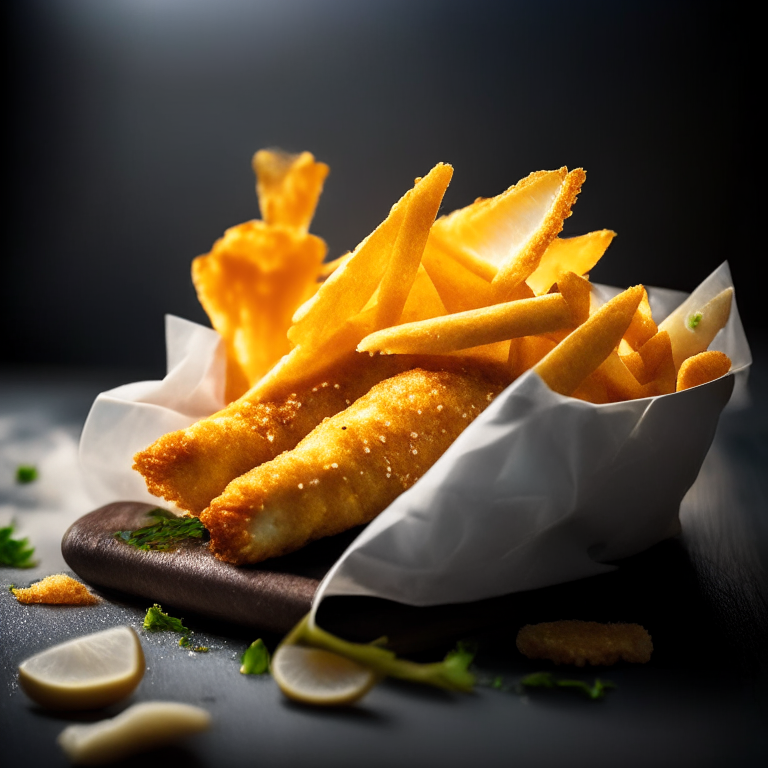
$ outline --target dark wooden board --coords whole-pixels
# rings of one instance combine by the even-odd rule
[[[151,523],[147,513],[154,508],[150,505],[128,502],[118,502],[100,508],[82,517],[69,528],[62,540],[62,554],[73,571],[90,584],[119,591],[206,616],[277,633],[287,632],[309,611],[312,599],[321,579],[353,538],[356,532],[315,543],[292,555],[266,562],[258,567],[237,567],[216,559],[203,542],[191,541],[171,551],[142,551],[116,538],[115,531],[134,530]]]

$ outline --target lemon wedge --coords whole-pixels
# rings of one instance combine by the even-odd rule
[[[325,650],[294,645],[283,645],[278,648],[273,657],[271,667],[272,675],[283,693],[289,698],[307,704],[333,706],[352,704],[366,694],[378,680],[376,673],[354,661]]]
[[[129,695],[139,683],[145,671],[145,661],[140,641],[134,630],[127,626],[121,626],[80,637],[52,647],[25,660],[19,667],[19,684],[28,696],[43,707],[64,710],[89,709],[107,706]]]

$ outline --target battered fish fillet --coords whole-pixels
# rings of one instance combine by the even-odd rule
[[[572,664],[582,668],[585,664],[608,666],[622,660],[634,663],[647,663],[650,659],[653,648],[650,634],[640,625],[623,623],[603,624],[595,622],[575,621],[558,621],[525,626],[519,631],[516,642],[518,650],[529,659],[546,659],[558,664]]]
[[[211,534],[211,548],[218,558],[238,565],[256,562],[289,553],[318,538],[333,535],[373,519],[426,472],[476,416],[495,398],[505,383],[471,371],[429,371],[416,368],[380,382],[348,408],[318,425],[297,447],[233,480],[199,517]]]
[[[147,448],[135,455],[133,468],[141,473],[150,492],[197,516],[236,477],[292,448],[325,418],[340,412],[380,381],[417,365],[431,365],[440,368],[455,365],[449,358],[435,358],[431,364],[424,356],[371,356],[353,352],[324,377],[272,402],[251,402],[247,394],[221,411],[184,429],[164,435]]]

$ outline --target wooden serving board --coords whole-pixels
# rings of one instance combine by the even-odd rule
[[[298,552],[251,567],[239,567],[217,560],[204,542],[190,541],[171,551],[142,551],[114,536],[117,531],[138,529],[153,522],[147,513],[156,507],[133,502],[119,502],[104,506],[82,517],[69,528],[62,539],[62,553],[67,563],[80,578],[92,585],[133,595],[177,612],[192,613],[253,628],[261,632],[286,633],[308,612],[320,581],[359,532],[360,528],[313,543]],[[392,648],[402,652],[424,650],[494,622],[500,615],[498,598],[470,604],[416,608],[377,598],[350,597],[329,599],[323,602],[320,618],[322,627],[353,640],[368,641],[387,634]]]
[[[321,580],[358,531],[314,543],[297,553],[267,562],[257,567],[239,567],[217,560],[204,542],[190,540],[172,551],[141,551],[114,536],[117,531],[138,529],[153,522],[146,514],[156,507],[132,502],[118,502],[102,507],[82,517],[69,528],[62,539],[62,555],[73,571],[86,581],[96,586],[116,590],[214,618],[280,633],[288,631],[309,611],[312,599]]]

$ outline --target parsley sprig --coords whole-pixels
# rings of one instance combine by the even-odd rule
[[[521,685],[527,688],[570,688],[581,692],[591,699],[595,700],[603,698],[607,690],[616,688],[615,684],[609,681],[596,678],[592,686],[583,681],[572,679],[559,679],[549,672],[538,672],[527,676],[520,681]]]
[[[148,632],[169,631],[183,634],[179,641],[179,646],[189,649],[196,652],[209,652],[208,646],[193,646],[191,640],[192,631],[182,623],[180,619],[171,616],[164,612],[159,604],[155,604],[148,609],[144,619],[143,628]]]
[[[114,535],[124,542],[141,550],[169,551],[173,549],[182,542],[189,539],[203,539],[208,532],[197,517],[177,517],[161,509],[155,509],[147,514],[157,522],[133,531],[117,531]]]
[[[33,567],[35,564],[31,557],[34,553],[34,547],[29,547],[29,542],[27,538],[19,539],[14,539],[12,536],[14,529],[12,525],[0,528],[0,566],[23,568]]]

